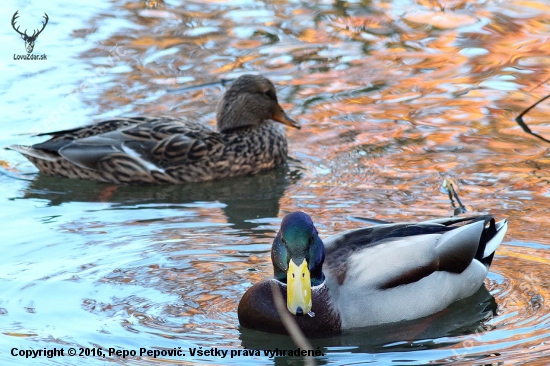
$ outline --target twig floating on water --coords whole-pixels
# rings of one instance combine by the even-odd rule
[[[453,187],[458,184],[449,178],[446,178],[443,183],[443,187],[447,192],[453,208],[454,208],[453,217],[467,212],[466,207],[462,203],[459,197],[455,188]],[[456,200],[456,205],[455,203]]]
[[[312,346],[288,311],[286,310],[286,306],[278,285],[272,282],[271,286],[271,290],[276,309],[284,326],[295,344],[302,350],[313,350]],[[304,356],[304,364],[307,366],[316,366],[317,364],[315,358],[311,356]]]
[[[549,98],[550,98],[550,94],[545,97],[541,99],[523,111],[515,120],[520,126],[524,131],[541,140],[550,143],[550,140],[549,140],[538,134],[532,131],[529,127],[523,120],[523,116],[539,104]]]

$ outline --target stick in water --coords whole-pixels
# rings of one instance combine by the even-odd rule
[[[282,294],[281,294],[279,286],[274,282],[272,282],[271,287],[272,296],[278,313],[285,328],[289,334],[296,346],[303,350],[313,350],[312,346],[286,308]],[[304,364],[307,366],[316,366],[317,364],[315,358],[311,356],[304,356]]]
[[[523,116],[539,104],[549,98],[550,98],[550,95],[547,95],[547,96],[541,99],[523,111],[515,120],[520,126],[524,131],[541,140],[550,143],[550,140],[549,140],[538,134],[532,131],[529,127],[523,120]]]

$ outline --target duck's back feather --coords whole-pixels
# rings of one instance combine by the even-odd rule
[[[25,154],[43,173],[74,178],[94,179],[117,183],[177,183],[203,181],[227,177],[252,174],[279,166],[286,161],[287,147],[283,129],[273,122],[267,121],[258,126],[243,128],[237,131],[220,134],[200,124],[162,117],[139,117],[105,121],[90,126],[51,133],[53,137],[49,140],[32,146],[12,146],[11,148]]]
[[[457,300],[471,295],[482,285],[495,249],[502,240],[506,227],[506,222],[496,224],[490,215],[477,217],[444,220],[412,224],[390,224],[349,231],[325,239],[326,257],[323,268],[331,296],[341,315],[343,328],[365,326],[421,317],[441,310]]]
[[[149,117],[141,116],[143,117],[125,118],[119,118],[103,121],[89,125],[75,128],[37,134],[36,136],[51,136],[50,141],[59,139],[64,140],[69,139],[73,140],[99,134],[104,133],[136,124],[153,121],[159,119],[158,117]]]

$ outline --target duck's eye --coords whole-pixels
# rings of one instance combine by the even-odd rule
[[[273,99],[275,98],[274,92],[270,89],[269,89],[264,92],[264,93],[268,98]]]
[[[293,272],[292,274],[292,278],[295,278],[295,274]]]
[[[304,278],[305,277],[305,273],[302,273],[302,277]]]

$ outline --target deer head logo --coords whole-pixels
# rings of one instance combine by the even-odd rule
[[[32,53],[34,46],[36,40],[39,34],[43,31],[47,24],[49,19],[47,14],[45,12],[45,22],[43,21],[42,29],[38,30],[34,30],[33,34],[31,36],[27,35],[27,30],[23,33],[19,31],[19,26],[16,28],[15,22],[18,17],[18,11],[16,11],[12,18],[12,26],[16,32],[20,34],[22,38],[25,42],[25,46],[28,54]]]

